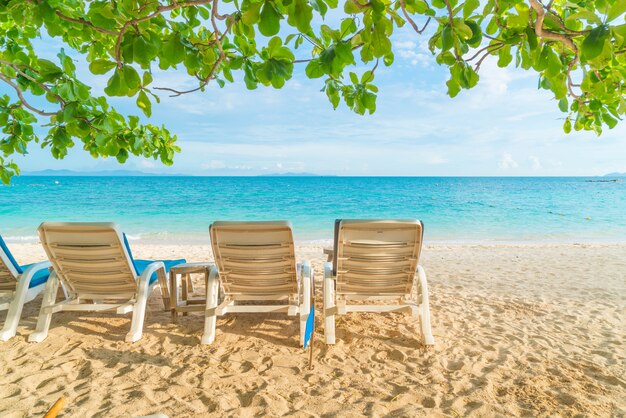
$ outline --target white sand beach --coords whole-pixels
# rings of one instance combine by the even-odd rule
[[[613,417],[626,416],[626,245],[426,245],[421,259],[429,277],[432,323],[437,345],[427,350],[420,345],[417,319],[399,314],[350,314],[337,319],[337,345],[324,346],[321,313],[322,244],[299,243],[296,248],[300,259],[311,259],[316,272],[318,313],[314,370],[307,370],[307,353],[298,346],[298,321],[280,315],[238,314],[218,319],[216,342],[210,346],[199,345],[204,317],[193,313],[172,324],[169,312],[164,312],[157,290],[150,299],[143,338],[138,343],[124,343],[131,317],[102,313],[56,313],[48,338],[39,345],[25,342],[34,327],[41,297],[27,305],[16,338],[0,344],[0,417],[41,417],[61,394],[69,401],[61,416],[97,416],[126,417],[162,412],[172,417],[203,416],[481,416],[590,416]],[[209,261],[210,246],[133,244],[136,258],[185,258],[189,261]],[[21,262],[33,262],[45,259],[40,245],[18,243],[10,248]],[[6,311],[0,313],[0,322],[6,318]]]

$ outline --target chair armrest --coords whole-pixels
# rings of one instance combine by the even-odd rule
[[[324,279],[329,278],[335,280],[336,278],[333,274],[333,263],[331,262],[325,262],[324,265]]]
[[[162,269],[164,274],[166,273],[165,266],[163,262],[159,261],[156,261],[151,263],[146,267],[142,273],[139,278],[139,284],[145,281],[149,283],[150,277],[156,272],[160,269]],[[155,284],[158,283],[158,280],[155,280]]]
[[[422,304],[428,304],[429,298],[427,279],[425,271],[421,265],[418,265],[417,270],[417,274],[421,291],[422,301],[421,299]]]
[[[36,263],[30,266],[21,274],[19,278],[19,282],[23,281],[28,284],[29,284],[34,275],[38,272],[44,269],[48,269],[51,267],[51,263],[48,261],[44,261],[42,262]]]

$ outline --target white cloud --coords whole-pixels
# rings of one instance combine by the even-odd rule
[[[136,166],[141,169],[152,169],[157,168],[157,164],[154,161],[150,160],[142,159],[138,161],[137,160]]]
[[[530,156],[529,159],[531,163],[531,168],[534,170],[541,170],[542,168],[542,164],[540,160],[537,156]]]
[[[425,51],[422,44],[418,44],[412,40],[404,40],[402,41],[398,41],[393,44],[395,50],[398,56],[410,62],[412,66],[420,66],[424,68],[428,68],[432,66],[434,58],[427,48]]]
[[[498,165],[500,169],[507,170],[516,168],[520,165],[513,159],[513,156],[509,153],[504,153],[502,156],[500,161]]]
[[[207,170],[208,169],[214,170],[215,169],[222,169],[227,167],[225,161],[221,160],[211,160],[207,162],[200,165],[201,169]]]

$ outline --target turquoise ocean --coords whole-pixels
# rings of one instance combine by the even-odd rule
[[[208,225],[215,220],[263,220],[286,219],[293,222],[296,240],[323,240],[332,238],[333,221],[337,218],[419,218],[425,223],[426,242],[476,243],[559,242],[626,242],[626,182],[599,182],[599,178],[565,177],[478,177],[121,177],[48,177],[22,176],[14,179],[11,186],[0,186],[0,233],[9,241],[36,241],[36,227],[43,221],[113,221],[119,223],[132,239],[153,242],[208,242]]]

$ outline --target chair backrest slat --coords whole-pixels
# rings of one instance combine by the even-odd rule
[[[72,291],[78,294],[100,295],[110,297],[124,297],[135,294],[137,290],[136,273],[121,233],[115,224],[109,223],[43,223],[39,228],[40,239],[49,258],[60,279],[69,286]]]
[[[297,293],[297,274],[292,229],[289,222],[277,221],[273,222],[216,222],[211,225],[210,232],[213,251],[221,281],[227,295],[245,294],[250,295],[291,295]]]
[[[423,224],[417,220],[338,220],[335,225],[335,236],[333,269],[337,279],[337,294],[394,295],[399,296],[410,293],[420,256],[423,234]]]

